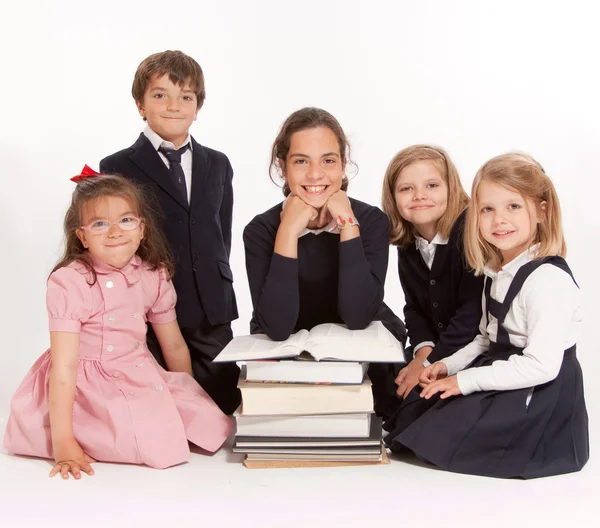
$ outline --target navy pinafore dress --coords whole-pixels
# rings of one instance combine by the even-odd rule
[[[386,445],[394,451],[408,448],[424,460],[446,470],[463,473],[506,478],[533,478],[579,471],[589,459],[588,417],[584,399],[582,374],[574,345],[565,351],[562,365],[556,379],[530,389],[483,391],[441,400],[438,396],[428,400],[421,400],[421,416],[415,416],[416,402],[407,402],[412,410],[408,416],[397,416],[386,428],[391,431],[385,439]],[[575,280],[565,260],[560,257],[548,257],[527,263],[519,269],[512,282],[503,303],[496,302],[490,295],[491,279],[486,278],[485,290],[486,310],[498,320],[497,343],[491,342],[489,351],[476,358],[468,368],[487,366],[498,360],[505,360],[513,354],[522,354],[522,349],[511,344],[503,323],[513,301],[529,275],[541,265],[546,263],[561,268]]]

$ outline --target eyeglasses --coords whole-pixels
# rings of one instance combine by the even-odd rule
[[[103,234],[108,232],[113,225],[118,225],[119,228],[124,231],[131,231],[139,227],[142,221],[141,218],[133,216],[126,216],[121,218],[118,222],[110,222],[107,220],[95,220],[86,226],[82,226],[80,228],[93,234]]]

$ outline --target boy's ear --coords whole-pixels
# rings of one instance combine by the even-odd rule
[[[282,172],[282,174],[284,178],[286,177],[285,162],[284,160],[280,159],[278,159],[278,163]]]
[[[138,111],[141,117],[145,118],[145,109],[142,104],[138,101],[136,99],[136,105],[138,109]]]
[[[87,249],[89,245],[86,239],[85,232],[81,229],[77,229],[76,231],[76,235],[80,241],[82,243],[83,247]]]

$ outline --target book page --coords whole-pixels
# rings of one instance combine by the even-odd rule
[[[308,335],[308,330],[301,330],[295,334],[292,334],[286,341],[273,341],[263,334],[258,334],[235,337],[221,352],[213,361],[218,362],[243,361],[247,360],[270,359],[287,358],[294,357],[302,352],[305,346],[305,342]]]
[[[349,330],[345,325],[330,323],[318,325],[311,330],[304,346],[318,361],[326,359],[335,359],[343,361],[376,362],[390,362],[395,363],[404,362],[404,357],[402,345],[383,325],[380,321],[374,321],[364,329],[358,330]]]

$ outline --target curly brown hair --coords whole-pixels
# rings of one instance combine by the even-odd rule
[[[137,251],[140,258],[153,269],[164,268],[171,278],[174,273],[174,267],[172,255],[167,241],[157,223],[157,208],[151,194],[144,192],[143,188],[131,181],[121,176],[112,174],[102,174],[97,176],[89,177],[78,182],[72,196],[71,203],[64,220],[65,249],[62,257],[54,267],[52,272],[67,266],[74,261],[78,261],[85,265],[92,277],[91,285],[97,281],[96,275],[89,252],[85,249],[76,233],[82,224],[82,213],[86,204],[92,200],[103,197],[120,197],[128,201],[134,211],[142,220],[144,224],[144,236]]]

